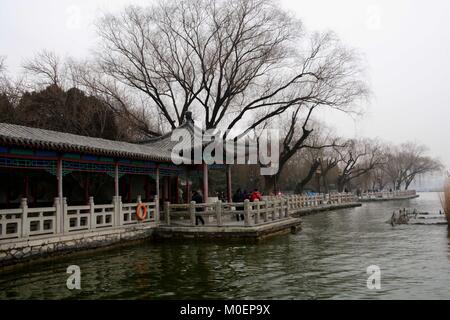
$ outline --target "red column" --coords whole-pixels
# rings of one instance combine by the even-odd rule
[[[190,187],[189,174],[187,169],[186,171],[186,175],[185,173],[186,181],[185,191],[186,195],[185,198],[185,203],[189,203],[190,201]]]
[[[23,192],[24,194],[24,198],[28,198],[29,196],[29,177],[28,175],[25,175],[24,180],[24,188]],[[26,174],[26,172],[24,173]]]
[[[148,176],[144,176],[144,182],[145,196],[144,201],[149,201],[150,197],[150,193],[149,180]]]
[[[164,177],[163,180],[163,199],[164,201],[168,201],[168,191],[169,189],[168,184],[168,180],[167,178],[169,177]]]
[[[128,188],[128,202],[131,203],[132,199],[132,187],[131,183],[132,183],[131,179],[131,175],[127,178],[129,178],[128,181],[129,179]]]
[[[85,176],[85,187],[84,185],[85,191],[85,203],[88,204],[89,202],[89,196],[90,198],[89,189],[89,177]]]

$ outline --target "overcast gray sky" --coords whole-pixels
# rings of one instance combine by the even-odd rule
[[[373,97],[364,117],[355,121],[343,116],[326,119],[337,127],[337,132],[347,136],[379,137],[384,140],[398,143],[410,140],[429,145],[432,154],[440,158],[450,168],[450,13],[450,0],[425,1],[421,0],[339,0],[328,0],[300,1],[282,0],[282,5],[297,14],[304,22],[308,29],[335,30],[345,43],[360,50],[365,56]],[[152,1],[138,0],[0,0],[0,55],[6,55],[9,71],[13,74],[20,71],[20,65],[24,59],[45,48],[63,55],[82,57],[88,55],[95,42],[94,21],[102,11],[117,11],[129,4],[148,4]]]

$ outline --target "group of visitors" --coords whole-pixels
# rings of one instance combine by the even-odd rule
[[[239,187],[234,194],[231,200],[235,203],[242,203],[246,200],[253,202],[262,200],[262,195],[256,187],[250,195],[246,190],[242,191]],[[244,214],[239,212],[236,216],[237,221],[244,220]],[[237,211],[243,211],[244,209],[243,205],[239,205],[235,207]]]
[[[246,190],[242,191],[241,188],[238,188],[231,199],[235,203],[242,203],[247,199],[252,202],[258,201],[262,201],[262,194],[256,187],[253,192],[249,194]],[[191,199],[197,203],[203,203],[204,201],[202,194],[199,191],[195,190],[192,193],[192,197]],[[237,211],[243,212],[236,215],[237,222],[238,221],[244,220],[244,215],[243,213],[244,209],[243,205],[239,205],[235,207]],[[201,214],[196,214],[196,222],[195,220],[196,225],[200,224],[205,225],[205,222]],[[196,212],[202,211],[202,208],[196,208]]]
[[[253,192],[249,194],[246,190],[242,191],[241,188],[238,188],[234,194],[232,200],[236,203],[243,202],[248,199],[249,200],[252,202],[257,201],[261,201],[262,199],[262,195],[259,191],[258,188],[255,188]]]

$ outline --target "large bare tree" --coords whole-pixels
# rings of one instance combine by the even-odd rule
[[[390,179],[395,190],[400,190],[403,186],[406,191],[417,176],[442,170],[443,167],[439,160],[433,158],[427,155],[428,149],[426,146],[412,142],[408,142],[396,147],[391,147],[388,156],[389,160],[383,168]]]
[[[169,0],[150,7],[129,7],[119,15],[107,14],[99,21],[98,30],[101,40],[98,52],[98,60],[103,73],[146,97],[155,114],[160,114],[172,129],[183,122],[187,111],[192,111],[206,128],[238,129],[238,134],[245,134],[262,125],[268,120],[287,111],[300,115],[305,110],[313,110],[315,106],[328,106],[340,109],[345,109],[367,92],[355,53],[344,47],[333,33],[311,33],[306,31],[299,20],[280,8],[278,4],[265,0],[196,0],[192,1]]]
[[[357,140],[353,139],[346,142],[346,147],[338,150],[340,156],[339,173],[337,183],[338,191],[341,192],[350,187],[350,182],[368,173],[386,162],[386,158],[383,147],[379,141],[370,139],[363,139]]]

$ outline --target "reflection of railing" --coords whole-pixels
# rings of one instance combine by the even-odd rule
[[[400,191],[395,191],[389,192],[385,191],[381,192],[369,192],[361,194],[360,198],[361,200],[380,199],[390,199],[403,198],[412,197],[416,196],[416,191],[414,190],[404,190]]]
[[[124,226],[131,226],[139,224],[144,224],[152,222],[157,222],[157,202],[144,203],[147,209],[147,215],[145,219],[141,221],[136,218],[136,209],[138,205],[142,203],[139,196],[137,203],[122,203],[120,197],[114,198],[111,204],[95,204],[92,196],[87,205],[79,206],[68,206],[65,198],[61,201],[56,197],[52,207],[40,208],[28,208],[27,199],[22,199],[20,208],[0,210],[0,240],[23,238],[29,238],[46,235],[59,235],[77,232],[89,232],[95,230]]]
[[[220,201],[213,203],[206,203],[196,204],[194,201],[189,204],[172,204],[168,202],[164,202],[164,225],[192,226],[196,225],[197,217],[201,217],[206,222],[205,225],[214,226],[234,226],[238,225],[251,226],[255,226],[284,219],[289,218],[291,213],[302,208],[316,208],[327,205],[348,203],[357,201],[356,197],[350,193],[342,193],[338,194],[318,195],[313,196],[299,195],[268,197],[261,201],[251,202],[249,200],[239,203],[223,203]]]

